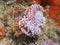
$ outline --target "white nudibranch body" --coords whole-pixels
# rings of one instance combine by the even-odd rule
[[[41,6],[39,4],[35,4],[31,5],[27,10],[26,8],[25,15],[22,19],[22,20],[19,21],[19,25],[21,25],[21,24],[25,27],[27,27],[27,32],[26,29],[22,28],[21,29],[22,32],[28,36],[34,35],[38,35],[41,34],[41,29],[42,31],[41,27],[42,28],[44,24],[45,26],[45,22],[46,20],[43,14],[43,10],[44,11],[42,6]]]

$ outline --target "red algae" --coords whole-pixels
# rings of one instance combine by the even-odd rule
[[[52,5],[50,7],[49,12],[49,16],[50,18],[55,20],[59,25],[60,22],[60,16],[59,18],[60,14],[60,0],[53,0],[55,1],[52,0]],[[57,26],[60,27],[60,25]]]
[[[1,35],[0,36],[0,40],[4,39],[5,34],[5,30],[3,26],[2,28],[0,25],[0,31]]]
[[[40,4],[42,2],[39,0],[33,0],[32,3],[35,4]]]

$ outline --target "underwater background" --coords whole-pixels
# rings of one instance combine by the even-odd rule
[[[60,45],[60,0],[54,0],[56,1],[52,0],[0,0],[0,45]],[[22,29],[20,28],[25,28],[23,29],[27,30],[24,26],[20,25],[22,26],[19,25],[19,21],[22,20],[23,16],[26,16],[24,14],[26,10],[26,14],[27,13],[26,9],[29,9],[29,7],[33,4],[38,4],[42,6],[43,8],[43,14],[45,18],[43,20],[45,19],[46,20],[44,25],[42,27],[41,25],[41,30],[40,35],[36,35],[32,36],[32,34],[28,36],[20,30]],[[29,32],[26,34],[30,33],[32,32]],[[33,7],[32,11],[34,9],[35,10]],[[27,11],[30,12],[29,10]],[[35,1],[37,2],[34,2]]]

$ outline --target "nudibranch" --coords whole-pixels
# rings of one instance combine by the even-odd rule
[[[0,26],[0,40],[4,39],[5,33],[5,28]]]
[[[37,35],[41,34],[41,31],[44,24],[45,26],[46,18],[45,18],[43,13],[44,11],[43,7],[39,4],[37,3],[32,4],[30,7],[27,8],[24,14],[25,14],[21,20],[20,19],[19,23],[21,30],[25,35],[30,36]]]

